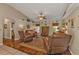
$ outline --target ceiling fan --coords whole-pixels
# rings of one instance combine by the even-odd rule
[[[46,19],[46,16],[42,13],[44,12],[40,12],[38,18],[40,19],[38,20],[42,20]]]

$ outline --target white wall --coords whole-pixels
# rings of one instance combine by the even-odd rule
[[[15,9],[5,4],[0,4],[0,42],[2,44],[2,40],[3,40],[3,21],[7,17],[10,18],[11,20],[27,19],[28,18],[21,13],[19,11],[15,10]],[[17,26],[15,30],[17,29]],[[17,34],[14,34],[17,35]],[[16,23],[18,23],[16,22]],[[16,33],[16,32],[15,32]]]
[[[70,19],[73,19],[74,21],[74,28],[71,28],[71,26],[72,25],[68,24],[69,30],[69,32],[72,36],[71,44],[70,45],[70,49],[72,53],[72,54],[79,55],[79,8],[76,9],[78,10],[76,10],[66,19],[64,20],[67,21]]]

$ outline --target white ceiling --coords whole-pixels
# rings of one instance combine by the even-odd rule
[[[32,20],[37,21],[39,19],[37,18],[41,10],[47,18],[47,20],[58,20],[62,19],[64,13],[67,9],[69,5],[70,4],[64,3],[17,3],[11,4],[11,3],[7,5],[9,5],[13,7],[14,8],[15,8],[22,13],[28,17]]]

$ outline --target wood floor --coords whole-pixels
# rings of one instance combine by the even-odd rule
[[[20,51],[27,53],[31,55],[46,55],[45,51],[43,50],[38,49],[27,46],[26,46],[19,44],[21,42],[17,41],[14,42],[9,39],[5,39],[7,40],[4,40],[4,45],[6,45],[10,47],[14,48]],[[68,50],[61,55],[71,55],[70,51]]]
[[[27,54],[18,50],[12,48],[4,45],[0,45],[0,55],[27,55]]]

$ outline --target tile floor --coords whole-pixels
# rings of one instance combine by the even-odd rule
[[[25,53],[17,50],[4,45],[0,45],[0,55],[29,55]]]

